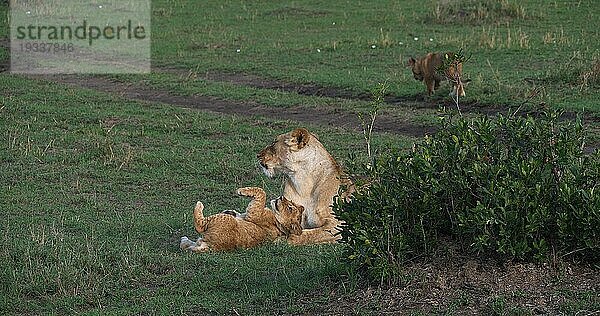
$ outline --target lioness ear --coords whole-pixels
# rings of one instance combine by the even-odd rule
[[[299,128],[295,130],[291,133],[292,140],[291,138],[291,143],[296,145],[297,149],[301,149],[306,146],[310,139],[311,135],[309,131],[307,129],[303,128]]]
[[[416,61],[412,56],[408,61],[407,65],[411,67],[415,65]]]

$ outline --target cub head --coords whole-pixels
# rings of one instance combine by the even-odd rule
[[[278,229],[286,236],[293,235],[297,235],[301,234],[302,230],[301,224],[304,207],[293,202],[282,196],[277,199],[271,201],[271,207],[275,214]]]
[[[274,142],[260,151],[257,155],[260,165],[263,171],[267,176],[272,177],[278,172],[285,172],[293,169],[294,157],[309,144],[311,140],[314,136],[307,130],[303,128],[299,128],[290,132],[277,136]]]
[[[411,69],[413,74],[414,79],[418,81],[423,81],[424,79],[424,75],[423,70],[421,66],[421,61],[417,60],[412,57],[409,60],[407,65],[412,68]]]

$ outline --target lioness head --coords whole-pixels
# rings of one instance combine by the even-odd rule
[[[271,209],[274,211],[277,222],[277,226],[280,231],[285,235],[297,235],[301,234],[302,230],[301,222],[304,210],[304,207],[293,202],[282,196],[280,198],[271,201]]]
[[[267,176],[272,177],[278,172],[282,172],[291,171],[293,168],[294,157],[297,153],[308,145],[313,136],[309,131],[303,128],[299,128],[289,132],[278,136],[272,144],[266,147],[257,154],[260,165],[263,171]]]

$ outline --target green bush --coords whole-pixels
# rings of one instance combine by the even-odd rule
[[[448,118],[439,132],[418,144],[409,153],[381,155],[366,167],[368,185],[358,190],[351,201],[337,201],[333,208],[345,224],[341,239],[346,245],[346,258],[374,276],[384,278],[392,275],[400,262],[428,251],[442,236],[470,246],[473,250],[482,253],[493,253],[507,259],[542,261],[547,259],[549,254],[576,254],[587,260],[598,259],[600,251],[600,161],[598,152],[592,155],[584,154],[584,132],[580,121],[560,121],[556,112],[535,117],[505,117],[468,119]]]

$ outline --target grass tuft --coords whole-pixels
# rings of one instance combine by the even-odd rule
[[[483,26],[479,36],[479,46],[484,48],[491,49],[505,48],[506,49],[516,48],[527,49],[530,47],[530,36],[520,28],[515,31],[509,25],[505,30],[501,31],[496,27],[490,27]]]
[[[580,75],[580,91],[592,87],[597,87],[600,83],[600,59],[596,58],[596,59],[592,61],[592,65],[588,70],[584,70]]]
[[[428,20],[440,24],[461,24],[466,23],[474,25],[479,25],[485,23],[497,23],[515,20],[523,20],[529,17],[524,7],[512,1],[504,0],[463,0],[459,1],[442,1],[435,6],[428,16]]]

